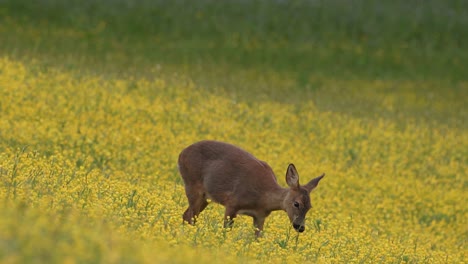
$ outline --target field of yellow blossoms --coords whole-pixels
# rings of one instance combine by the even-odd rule
[[[454,126],[402,118],[398,121],[391,117],[368,118],[343,112],[320,110],[312,100],[297,100],[293,103],[270,100],[235,100],[220,93],[212,93],[185,78],[169,80],[163,76],[126,78],[96,75],[42,66],[35,61],[17,60],[3,56],[0,61],[0,263],[194,263],[218,262],[224,263],[462,263],[467,261],[468,214],[467,207],[468,133],[464,125]],[[214,139],[228,141],[244,148],[271,165],[283,186],[287,163],[294,162],[304,182],[324,172],[328,174],[311,196],[313,208],[308,213],[306,231],[299,235],[291,228],[285,212],[275,212],[267,219],[263,238],[255,240],[251,218],[240,216],[230,230],[222,229],[223,207],[212,203],[203,213],[194,227],[183,223],[181,215],[188,205],[177,169],[177,156],[184,147],[201,139]],[[424,100],[409,93],[385,94],[385,89],[394,85],[412,87],[418,83],[402,83],[354,81],[349,86],[363,89],[349,89],[371,98],[382,98],[382,107],[397,112],[399,99],[418,107]],[[431,107],[444,113],[450,118],[450,101],[442,101]],[[346,85],[337,81],[335,85]]]

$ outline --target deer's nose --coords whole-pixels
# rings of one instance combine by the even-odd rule
[[[303,225],[293,224],[294,229],[299,232],[301,233],[304,232],[305,228]]]

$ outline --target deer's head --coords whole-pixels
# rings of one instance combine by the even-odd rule
[[[317,186],[319,182],[325,175],[324,173],[320,176],[313,179],[304,185],[300,185],[299,180],[299,175],[294,165],[289,163],[286,174],[286,181],[290,188],[289,189],[285,198],[283,202],[283,208],[287,213],[289,217],[291,223],[296,231],[301,232],[305,231],[305,217],[307,213],[311,207],[310,196],[310,192]]]

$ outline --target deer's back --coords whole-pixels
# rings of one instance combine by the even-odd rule
[[[210,198],[224,205],[229,200],[243,198],[249,198],[246,200],[259,199],[261,195],[269,190],[269,187],[274,188],[277,186],[276,179],[272,170],[269,165],[264,162],[257,159],[253,155],[238,147],[227,143],[215,141],[200,141],[188,147],[182,151],[179,157],[179,167],[185,184],[202,185],[205,191]]]

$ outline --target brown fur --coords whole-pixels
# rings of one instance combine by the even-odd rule
[[[324,175],[319,176],[302,187],[299,183],[299,176],[293,164],[288,165],[286,180],[290,188],[283,188],[278,185],[276,178],[271,168],[266,162],[259,160],[249,153],[231,144],[215,141],[201,141],[187,147],[180,153],[178,163],[180,173],[183,179],[189,206],[183,215],[183,219],[189,223],[194,224],[197,216],[208,204],[208,199],[225,206],[225,227],[231,226],[237,214],[244,214],[253,217],[257,237],[263,229],[265,219],[272,211],[283,210],[287,212],[291,222],[296,230],[300,232],[304,231],[305,215],[311,207],[309,194],[317,185]]]

